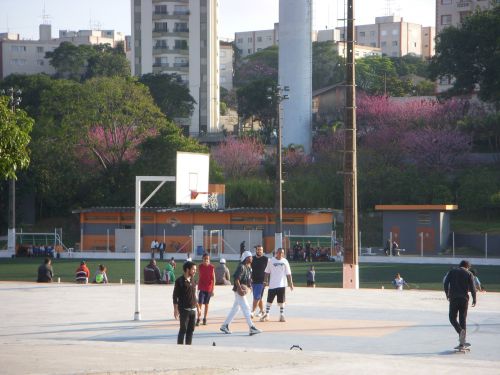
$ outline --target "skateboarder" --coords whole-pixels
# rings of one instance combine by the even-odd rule
[[[451,324],[459,335],[459,346],[456,348],[464,348],[466,346],[466,322],[470,292],[472,296],[472,306],[476,306],[476,290],[474,285],[473,276],[469,270],[471,266],[467,260],[462,260],[457,268],[450,270],[444,281],[444,290],[449,302],[449,319]],[[457,323],[457,314],[460,320]]]

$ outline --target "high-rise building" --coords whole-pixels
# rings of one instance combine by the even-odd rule
[[[471,15],[474,11],[490,9],[497,4],[500,4],[500,0],[436,0],[436,31],[438,35],[444,28],[451,26],[459,26],[465,17]]]
[[[244,57],[260,51],[264,49],[278,44],[278,35],[279,23],[274,23],[274,29],[240,32],[235,32],[235,44],[237,48],[241,51],[241,56]]]
[[[177,74],[183,82],[188,85],[190,92],[196,103],[192,116],[184,125],[189,128],[189,134],[196,136],[207,133],[219,132],[219,51],[218,28],[218,0],[132,0],[132,74],[139,76],[149,73],[162,73]]]
[[[355,39],[358,45],[362,45],[380,48],[383,54],[390,57],[400,57],[409,54],[413,54],[421,56],[434,55],[433,44],[426,43],[427,47],[423,48],[422,38],[423,34],[422,31],[423,27],[418,24],[403,21],[403,18],[396,16],[385,16],[381,17],[375,17],[375,24],[359,25],[355,27]],[[430,39],[433,40],[434,29],[428,26],[427,31]],[[340,39],[345,41],[345,32],[343,27],[340,27]]]
[[[220,86],[228,90],[232,90],[233,86],[233,43],[225,41],[220,41],[220,56],[219,60],[220,72]]]

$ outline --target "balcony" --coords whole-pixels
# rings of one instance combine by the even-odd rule
[[[174,62],[173,65],[174,67],[178,68],[182,68],[186,67],[185,68],[189,67],[189,62]]]
[[[164,36],[169,32],[168,29],[155,29],[157,28],[153,29],[152,36],[155,37],[159,37]]]
[[[158,68],[163,67],[168,68],[170,66],[169,63],[156,63],[156,61],[153,65],[154,68]]]
[[[169,13],[167,12],[153,12],[153,14],[152,18],[154,21],[158,20],[167,19],[169,15]]]
[[[469,1],[460,1],[456,3],[457,8],[458,8],[466,10],[471,8],[471,2]]]
[[[162,54],[169,53],[170,50],[168,46],[154,46],[153,49],[153,55],[158,55]]]

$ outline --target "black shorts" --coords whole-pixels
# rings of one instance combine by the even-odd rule
[[[268,289],[267,302],[269,303],[273,303],[275,296],[277,296],[277,302],[280,303],[284,303],[285,301],[285,292],[286,288],[284,287],[279,287],[281,288]]]
[[[210,301],[211,295],[213,293],[206,291],[199,291],[198,299],[198,303],[201,305],[204,304],[208,305]]]

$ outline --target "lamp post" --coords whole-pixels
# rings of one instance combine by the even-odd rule
[[[15,212],[16,208],[15,201],[15,178],[11,177],[9,184],[9,208],[8,247],[8,251],[15,251],[16,247],[16,223]],[[22,90],[16,90],[12,87],[7,90],[3,90],[0,92],[2,95],[7,94],[9,98],[9,103],[12,113],[15,113],[17,107],[21,102],[21,98]]]
[[[272,101],[274,100],[276,104],[276,120],[277,150],[276,167],[275,202],[275,249],[282,248],[283,246],[283,240],[282,235],[283,231],[282,224],[283,219],[282,194],[282,186],[283,182],[282,175],[282,135],[280,117],[280,105],[283,100],[289,99],[287,92],[289,92],[289,87],[287,86],[282,87],[278,85],[275,87],[267,89],[271,95],[267,98]]]

